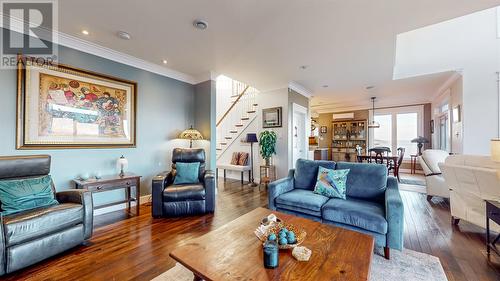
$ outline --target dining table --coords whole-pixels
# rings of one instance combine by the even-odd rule
[[[379,154],[378,159],[382,158],[386,164],[390,162],[388,161],[392,161],[394,166],[393,173],[394,171],[394,176],[397,176],[398,165],[398,161],[399,155],[390,153],[386,153],[381,156]],[[365,161],[369,162],[373,160],[374,162],[376,154],[374,153],[368,153],[366,154],[362,154],[357,156],[360,161],[361,159],[361,162]]]

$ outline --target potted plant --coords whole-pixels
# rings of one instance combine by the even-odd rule
[[[265,165],[269,166],[270,164],[270,160],[273,154],[276,154],[276,146],[277,136],[275,132],[273,131],[264,131],[260,133],[259,138],[260,153],[263,158],[265,161]]]

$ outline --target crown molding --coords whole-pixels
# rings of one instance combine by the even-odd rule
[[[300,84],[294,81],[292,81],[288,84],[288,88],[289,88],[302,95],[307,98],[311,98],[312,96],[312,92],[308,89]]]
[[[197,80],[193,76],[156,64],[150,62],[112,49],[94,43],[77,37],[60,32],[57,31],[59,44],[73,49],[94,55],[101,57],[147,71],[163,76],[191,84],[196,84]]]
[[[213,71],[209,71],[204,73],[203,73],[194,77],[194,82],[191,84],[197,84],[208,81],[215,81],[217,80],[217,76],[219,76],[219,74]]]
[[[57,39],[54,43],[80,51],[130,66],[170,78],[191,84],[199,83],[199,80],[191,75],[180,72],[161,65],[150,62],[115,50],[62,32],[57,30],[45,30],[49,32],[53,32]],[[10,22],[18,23],[9,29],[19,33],[23,33],[23,30],[15,27],[23,26],[26,22],[18,18],[7,16],[3,14],[0,14],[0,18],[9,18]],[[3,27],[3,21],[0,19],[0,27]],[[48,40],[47,39],[42,36],[42,39]]]
[[[460,68],[459,70],[455,70],[455,71],[438,89],[431,97],[430,100],[430,102],[432,102],[438,98],[450,88],[452,84],[456,81],[462,76],[462,72],[463,72]]]

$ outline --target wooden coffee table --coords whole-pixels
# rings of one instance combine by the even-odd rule
[[[350,280],[361,281],[369,279],[370,266],[374,247],[374,240],[371,236],[341,228],[330,226],[302,218],[262,208],[258,208],[198,238],[190,240],[186,244],[175,249],[170,253],[171,257],[193,272],[196,280],[304,280]],[[262,218],[273,212],[284,221],[304,228],[307,233],[305,240],[302,245],[312,250],[311,259],[307,262],[299,262],[291,254],[291,250],[280,250],[279,261],[279,267],[275,269],[265,269],[263,265],[263,255],[262,244],[253,232],[259,225]]]

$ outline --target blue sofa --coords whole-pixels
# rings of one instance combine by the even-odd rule
[[[397,178],[387,176],[387,166],[378,164],[323,161],[315,161],[300,159],[296,163],[296,168],[289,171],[288,177],[270,183],[268,191],[268,205],[270,209],[306,218],[372,235],[374,237],[376,246],[383,247],[386,259],[390,257],[390,248],[399,250],[403,249],[403,236],[404,214],[403,203],[399,191]],[[326,197],[313,192],[315,185],[319,166],[331,169],[350,169],[347,180],[347,200]]]

